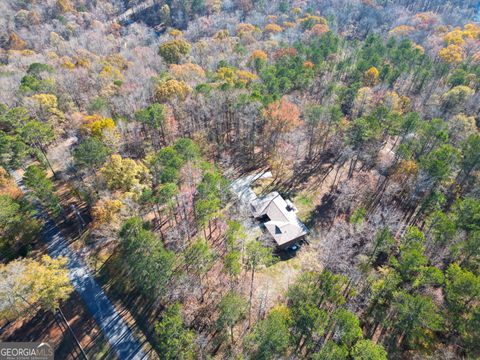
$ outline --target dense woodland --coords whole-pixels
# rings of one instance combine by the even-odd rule
[[[40,311],[54,311],[73,294],[65,259],[50,259],[41,245],[45,211],[58,224],[104,288],[128,310],[149,344],[151,359],[473,359],[480,356],[480,33],[478,0],[164,0],[130,16],[128,12],[142,1],[66,0],[0,0],[0,313],[5,324],[22,320]],[[298,204],[301,218],[310,230],[307,241],[293,258],[287,259],[277,252],[267,234],[259,233],[246,208],[229,189],[230,182],[248,174],[270,170],[274,176],[255,190],[262,194],[275,189]]]

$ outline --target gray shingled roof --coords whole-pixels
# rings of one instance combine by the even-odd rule
[[[297,211],[289,200],[285,201],[281,195],[277,192],[272,192],[264,197],[253,200],[250,204],[253,215],[257,218],[267,215],[270,220],[264,224],[266,228],[279,246],[281,246],[308,233],[306,226],[299,220],[296,214]]]

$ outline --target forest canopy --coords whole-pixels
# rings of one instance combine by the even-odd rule
[[[61,334],[53,340],[66,359],[84,345],[89,357],[111,356],[108,334],[88,307],[71,262],[85,270],[101,292],[128,320],[142,352],[161,359],[454,359],[479,357],[480,281],[480,7],[475,0],[315,0],[208,0],[124,1],[84,0],[0,1],[0,304],[2,341],[20,341],[19,334]],[[71,325],[80,341],[63,341],[71,332],[55,331],[62,308],[78,310],[103,335],[90,337],[88,326]],[[282,248],[276,239],[291,231],[273,216],[301,223],[303,235]],[[255,205],[272,195],[288,204],[286,208],[257,217]],[[60,242],[70,258],[58,257],[52,246]]]

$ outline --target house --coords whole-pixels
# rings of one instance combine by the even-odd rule
[[[253,216],[257,219],[264,222],[264,225],[275,241],[280,248],[286,248],[303,239],[308,232],[307,228],[298,218],[296,214],[297,210],[291,201],[285,199],[277,192],[272,192],[264,197],[255,199],[250,202],[250,205]]]

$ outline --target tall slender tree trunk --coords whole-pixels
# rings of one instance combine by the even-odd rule
[[[251,277],[251,282],[249,298],[249,313],[248,324],[248,328],[250,328],[251,324],[251,314],[252,304],[253,290],[254,278],[255,270],[256,269],[252,268]]]
[[[36,147],[40,150],[46,161],[48,166],[52,172],[53,175],[55,179],[58,179],[57,175],[54,170],[47,156],[45,151],[41,145],[37,144]]]

